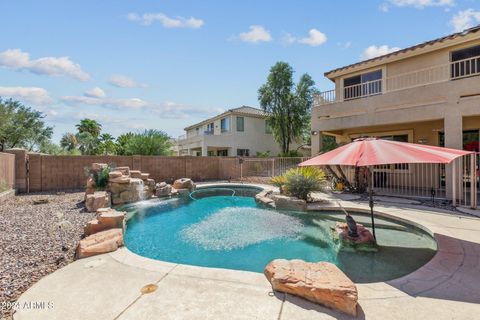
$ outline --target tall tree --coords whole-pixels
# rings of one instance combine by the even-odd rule
[[[259,88],[258,93],[258,97],[261,107],[268,115],[268,121],[275,139],[280,145],[283,153],[287,154],[290,150],[290,145],[293,141],[301,139],[303,134],[307,129],[309,125],[310,110],[313,103],[313,97],[316,92],[314,80],[307,74],[302,75],[296,86],[293,80],[293,69],[287,62],[277,62],[270,70],[266,83]]]
[[[78,133],[89,133],[92,137],[97,138],[99,137],[102,127],[102,125],[96,121],[92,119],[90,119],[86,118],[81,120],[79,124],[75,125],[78,131]]]
[[[132,132],[126,132],[128,133],[121,134],[121,135],[117,137],[116,142],[117,155],[126,155],[126,146],[128,142],[135,134]]]
[[[170,155],[171,153],[170,149],[172,145],[170,141],[170,137],[165,133],[161,131],[155,130],[145,130],[144,132],[138,133],[133,134],[128,136],[128,139],[125,144],[125,155]]]
[[[46,117],[43,113],[26,106],[19,102],[11,99],[4,100],[0,98],[0,152],[5,149],[18,147],[27,149],[31,151],[38,151],[41,145],[49,141],[53,133],[53,128],[46,125],[42,118]]]
[[[62,137],[60,141],[60,146],[65,149],[69,151],[77,149],[78,145],[78,143],[76,135],[72,133],[66,132]]]
[[[114,141],[114,137],[110,134],[108,133],[104,133],[100,135],[100,140],[99,149],[100,153],[106,155],[112,155],[116,153],[116,145]]]

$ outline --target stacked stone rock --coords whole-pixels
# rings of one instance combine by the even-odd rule
[[[95,212],[98,208],[111,207],[111,199],[109,193],[105,191],[96,191],[96,185],[95,181],[92,177],[88,177],[86,185],[85,200],[85,205],[86,209],[90,212]],[[99,174],[101,170],[107,167],[109,165],[102,163],[93,163],[91,167],[91,171],[96,172],[94,173]]]
[[[83,258],[109,252],[115,251],[124,244],[123,237],[125,226],[126,212],[122,212],[111,208],[101,208],[97,210],[96,218],[88,222],[84,229],[84,233],[87,237],[81,240],[77,246],[76,255],[77,258]]]
[[[177,191],[179,195],[188,195],[188,194],[196,189],[196,185],[195,184],[191,179],[187,178],[183,178],[176,180],[173,184],[173,188]]]

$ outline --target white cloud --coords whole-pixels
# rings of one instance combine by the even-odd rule
[[[144,87],[145,85],[140,84],[131,78],[124,75],[117,74],[110,76],[109,83],[117,87],[124,88]]]
[[[142,110],[154,113],[162,118],[169,118],[173,119],[182,118],[188,118],[194,115],[205,116],[209,116],[214,114],[223,112],[223,109],[209,108],[198,108],[170,101],[162,102],[150,102],[137,98],[122,99],[104,98],[99,98],[83,96],[63,96],[60,100],[67,105],[76,106],[84,106],[86,105],[120,109],[123,110]]]
[[[15,70],[26,70],[33,73],[51,76],[64,76],[73,78],[78,80],[85,81],[89,80],[90,76],[81,69],[80,65],[73,62],[67,57],[43,57],[35,60],[31,60],[29,54],[19,49],[9,49],[0,53],[0,66],[6,67]]]
[[[389,3],[395,6],[400,7],[412,7],[420,9],[422,9],[426,7],[435,7],[454,6],[455,4],[455,0],[389,0]]]
[[[361,59],[364,60],[370,59],[396,51],[400,50],[400,48],[398,47],[389,47],[388,45],[384,45],[378,46],[372,45],[365,49],[361,55]]]
[[[141,15],[134,13],[130,13],[126,16],[129,21],[139,22],[144,25],[150,25],[157,21],[161,23],[163,27],[168,28],[187,28],[198,29],[204,25],[204,21],[200,19],[192,17],[186,18],[179,16],[172,18],[163,13],[145,13]]]
[[[299,43],[304,44],[315,47],[320,45],[326,42],[327,38],[325,34],[318,30],[313,28],[309,30],[309,36],[298,40]]]
[[[105,91],[98,87],[95,87],[91,89],[86,91],[84,94],[85,97],[98,98],[105,98],[106,96]]]
[[[48,92],[45,89],[37,87],[0,87],[0,96],[4,98],[11,98],[20,100],[28,103],[32,103],[38,105],[46,105],[52,103],[53,101],[49,96]]]
[[[268,42],[272,41],[272,37],[268,31],[262,26],[258,25],[253,25],[249,27],[249,31],[247,32],[240,33],[239,36],[240,39],[245,42],[255,43],[262,42]]]
[[[472,27],[477,24],[480,24],[480,11],[474,11],[476,10],[469,8],[471,9],[463,10],[465,11],[460,11],[456,14],[453,17],[450,22],[450,23],[453,27],[455,32],[459,32]]]

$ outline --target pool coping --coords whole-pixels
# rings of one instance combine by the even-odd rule
[[[480,219],[427,207],[389,204],[378,204],[375,213],[414,225],[432,234],[437,242],[437,253],[430,261],[415,271],[400,278],[384,282],[364,283],[356,283],[359,294],[359,318],[382,319],[388,314],[394,318],[413,318],[434,319],[467,318],[473,314],[480,314],[480,279],[477,270],[480,259]],[[138,278],[142,275],[156,278],[158,283],[163,285],[163,290],[157,291],[159,296],[177,288],[170,283],[177,281],[186,281],[194,286],[191,290],[199,290],[198,295],[209,286],[222,283],[221,287],[229,286],[237,288],[233,296],[225,290],[225,299],[237,299],[241,306],[247,297],[241,292],[255,290],[270,295],[271,287],[263,274],[254,272],[177,264],[148,258],[133,253],[125,246],[117,251],[76,261],[43,278],[27,290],[20,298],[20,302],[44,299],[52,294],[51,288],[64,288],[66,284],[62,284],[65,278],[88,276],[88,272],[116,273],[120,267],[122,272]],[[320,319],[343,318],[342,315],[306,301],[286,294],[277,295],[279,307],[275,315],[275,319]],[[117,303],[118,311],[108,311],[116,315],[115,319],[130,318],[133,311],[144,312],[154,318],[153,308],[163,308],[162,303],[145,305],[146,297],[139,296],[129,303]],[[83,304],[88,306],[90,297],[85,295],[72,306],[66,293],[64,304],[59,306],[55,314],[67,314],[78,313],[87,312],[74,307]],[[208,308],[217,315],[224,312],[224,317],[242,318],[243,309],[223,311],[223,302],[210,301]],[[56,319],[51,313],[33,313],[28,310],[20,310],[14,314],[14,319]],[[343,207],[351,210],[369,212],[368,203],[360,201],[349,201],[339,200]],[[105,304],[113,297],[110,291],[103,298],[100,292],[96,298],[102,303],[97,312],[104,312]],[[171,308],[172,312],[182,314],[184,305],[196,302],[182,301],[182,303]],[[259,305],[249,303],[249,307],[258,310],[257,317],[263,319],[265,315]],[[188,307],[203,313],[207,305],[201,304]],[[228,185],[235,185],[226,183],[210,183],[199,186]],[[86,292],[92,292],[91,287],[85,287],[77,285]],[[260,184],[239,184],[245,186],[265,187]],[[124,290],[129,292],[138,288],[130,286]],[[104,271],[94,266],[104,263]],[[328,207],[324,210],[330,210],[335,207]],[[398,317],[390,314],[395,311]],[[276,189],[268,185],[268,189]],[[170,279],[169,283],[162,279]],[[139,312],[138,319],[142,319]]]

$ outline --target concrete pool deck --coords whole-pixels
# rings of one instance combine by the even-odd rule
[[[14,319],[216,319],[350,319],[350,317],[287,294],[273,293],[270,285],[262,274],[252,272],[207,268],[170,263],[145,258],[132,253],[125,247],[115,252],[77,261],[43,278],[24,293],[18,301],[21,307],[14,315]],[[438,243],[438,252],[430,262],[409,275],[392,281],[363,284],[357,284],[359,299],[358,319],[474,319],[480,316],[480,219],[455,213],[407,204],[381,203],[375,208],[379,212],[413,222],[426,228],[434,234]],[[368,210],[366,202],[340,200],[343,207]],[[141,288],[148,284],[157,284],[159,289],[149,294],[141,294]],[[32,303],[45,302],[45,307],[33,308]]]

